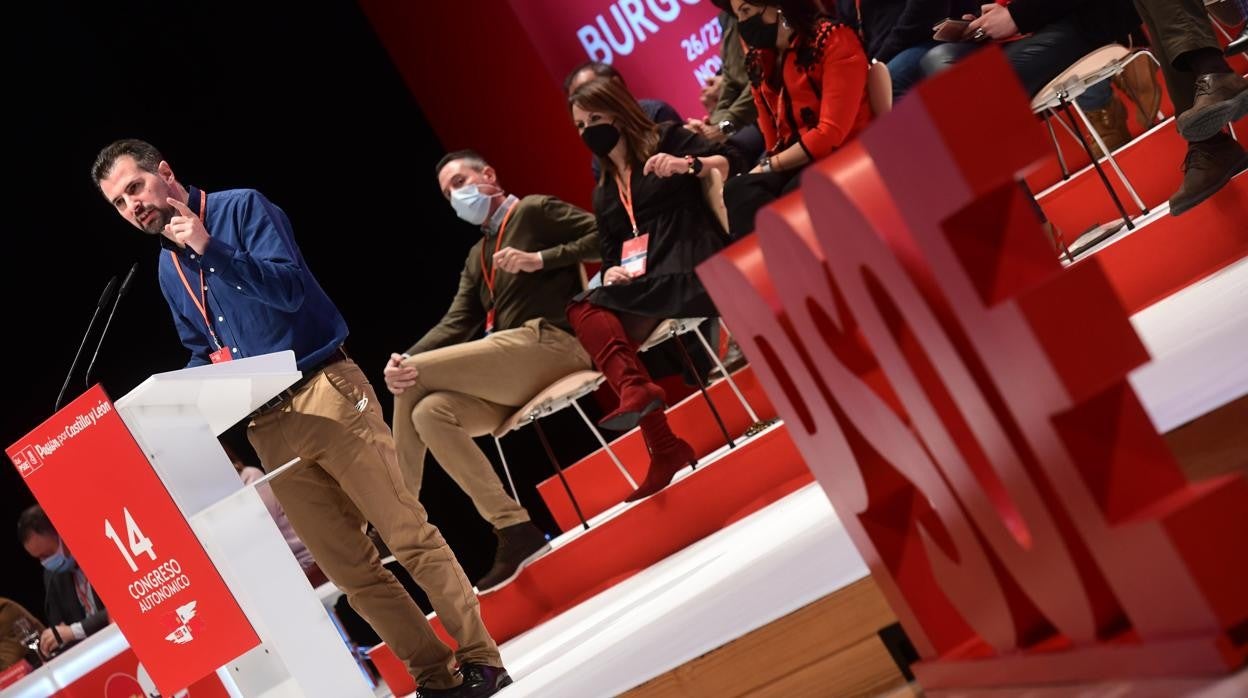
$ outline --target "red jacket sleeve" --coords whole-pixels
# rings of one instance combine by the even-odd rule
[[[864,50],[851,29],[843,25],[835,28],[824,53],[819,120],[818,126],[806,132],[801,139],[803,147],[813,160],[825,158],[843,144],[857,120],[864,101],[863,96],[866,89],[868,64]]]
[[[778,105],[769,104],[764,93],[766,89],[765,84],[760,84],[752,87],[753,99],[755,103],[757,115],[757,125],[764,139],[765,152],[771,152],[776,147],[778,140],[774,118]],[[751,49],[742,42],[747,52],[747,63],[754,62],[758,67],[754,68],[762,73],[762,81],[765,81],[773,68],[775,59],[774,51]]]

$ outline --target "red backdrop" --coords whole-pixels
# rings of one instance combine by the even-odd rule
[[[715,20],[715,7],[705,0],[487,0],[451,3],[419,3],[390,0],[361,0],[361,5],[446,149],[472,147],[482,152],[498,170],[505,187],[519,194],[548,193],[587,208],[593,183],[588,166],[589,154],[571,126],[561,81],[571,68],[591,58],[586,45],[594,51],[593,58],[603,58],[606,49],[638,97],[660,98],[673,104],[686,116],[699,115],[697,69],[718,55],[718,31],[706,27]]]
[[[587,60],[609,62],[623,74],[636,97],[662,99],[672,104],[686,118],[703,116],[705,112],[698,100],[699,90],[721,67],[720,50],[721,28],[716,18],[717,9],[707,0],[510,0],[510,4],[551,75],[561,82],[571,68]]]

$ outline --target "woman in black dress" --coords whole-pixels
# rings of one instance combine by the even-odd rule
[[[568,317],[578,337],[619,397],[619,407],[599,422],[605,428],[622,431],[639,425],[652,459],[646,479],[626,501],[641,499],[664,488],[680,469],[697,458],[689,444],[672,433],[664,416],[665,392],[653,382],[635,350],[664,318],[715,316],[718,312],[694,272],[695,266],[726,245],[727,237],[705,200],[699,179],[716,169],[726,179],[742,167],[730,145],[716,145],[675,124],[658,125],[648,118],[621,81],[598,79],[579,87],[568,99],[572,117],[585,143],[602,162],[602,172],[594,194],[594,206],[602,248],[603,285],[579,295],[568,307]]]

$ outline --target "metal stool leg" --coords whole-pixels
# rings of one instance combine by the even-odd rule
[[[1046,110],[1042,115],[1042,119],[1047,129],[1053,144],[1063,180],[1068,180],[1071,175],[1063,153],[1050,119],[1051,110]]]
[[[1077,123],[1068,102],[1063,101],[1059,106],[1070,121],[1070,126],[1079,142],[1091,160],[1093,166],[1125,223],[1128,229],[1134,230],[1134,226],[1122,203],[1091,149],[1090,145],[1078,129]]]
[[[571,488],[542,428],[539,421],[533,419],[532,423],[538,434],[541,442],[562,484],[572,503],[578,517],[585,530],[589,530],[589,525]]]
[[[578,413],[594,435],[624,478],[634,490],[638,488],[638,485],[622,463],[609,444],[601,434],[598,428],[588,417],[577,401],[573,400],[572,404]]]
[[[699,328],[695,328],[694,331],[703,347],[717,367],[742,405],[753,422],[760,421],[758,417],[735,382],[735,381],[724,366],[717,353],[712,347],[709,342],[701,332]]]
[[[518,505],[520,502],[517,489],[512,478],[504,452],[501,446],[501,442],[498,437],[494,437],[497,450],[511,490],[511,495]]]
[[[1107,160],[1139,209],[1142,214],[1147,214],[1149,211],[1128,179],[1117,163],[1113,154],[1106,146],[1098,133],[1077,102],[1070,102],[1074,109],[1081,119],[1090,134],[1105,155]]]
[[[727,430],[722,418],[707,391],[705,385],[683,343],[676,337],[676,345],[686,367],[694,377],[700,391],[713,415],[720,430],[724,437],[729,448],[735,448],[735,443]]]

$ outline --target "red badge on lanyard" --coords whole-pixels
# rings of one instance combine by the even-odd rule
[[[210,338],[216,349],[208,355],[213,364],[229,361],[233,359],[230,348],[221,344],[210,321],[207,311],[206,296],[206,285],[202,269],[199,270],[200,294],[195,294],[190,285],[175,252],[170,250],[170,254],[177,272],[188,294],[204,320]],[[206,192],[201,190],[201,205],[199,213],[201,220],[206,219]]]
[[[490,269],[486,270],[485,245],[483,240],[481,251],[481,266],[483,277],[490,295],[491,306],[487,311],[485,331],[488,334],[492,332],[495,324],[494,293],[496,269],[491,258]],[[501,245],[509,219],[519,205],[517,201],[507,212],[501,223],[496,241],[494,253],[497,254]]]
[[[632,237],[624,242],[621,252],[621,265],[633,279],[645,274],[648,249],[648,233],[641,235],[635,218],[631,187],[631,181],[616,175],[617,187],[620,200],[626,211],[632,227]]]

